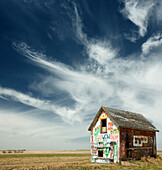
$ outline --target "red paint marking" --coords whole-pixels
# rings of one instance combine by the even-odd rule
[[[109,122],[108,125],[108,130],[112,130],[113,128],[113,122]]]

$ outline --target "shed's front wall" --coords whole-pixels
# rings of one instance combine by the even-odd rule
[[[99,116],[99,118],[97,122],[93,128],[91,132],[91,160],[92,162],[105,163],[110,163],[112,160],[114,163],[119,162],[119,131],[117,127],[116,126],[104,112],[102,112]],[[103,118],[107,120],[106,129],[107,127],[107,133],[101,133],[101,121]],[[102,154],[103,151],[103,156],[99,155],[100,150]]]

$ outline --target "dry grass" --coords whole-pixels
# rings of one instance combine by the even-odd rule
[[[76,154],[83,154],[81,153],[85,154],[89,154],[91,152],[88,150],[74,150],[68,151],[70,150],[66,151],[33,151],[19,150],[10,150],[2,151],[1,149],[0,154],[3,154],[4,152],[7,153],[13,153],[17,152],[17,153],[32,154],[59,154],[63,153],[64,154],[66,153],[69,154],[67,153],[72,154],[78,153]]]
[[[129,167],[123,166],[120,164],[102,164],[94,163],[90,162],[90,155],[89,151],[71,151],[51,152],[47,154],[47,150],[46,152],[40,154],[40,152],[35,153],[35,152],[24,154],[6,154],[0,155],[0,169],[5,170],[16,169],[14,170],[21,169],[32,170],[37,169],[41,170],[58,169],[79,169],[77,170],[84,169],[117,169],[115,170],[122,169],[162,169],[162,156],[161,151],[159,154],[157,159],[153,158],[142,158],[141,161],[128,161],[130,162],[130,166]]]

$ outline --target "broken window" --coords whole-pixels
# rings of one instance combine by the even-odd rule
[[[101,122],[101,133],[107,133],[107,119],[102,119]]]
[[[98,150],[98,157],[103,157],[103,150]]]

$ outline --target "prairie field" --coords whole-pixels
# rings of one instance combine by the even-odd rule
[[[24,151],[24,153],[6,153],[0,154],[0,170],[8,170],[12,169],[17,170],[33,170],[38,169],[36,170],[64,169],[69,169],[67,170],[74,169],[79,169],[77,170],[84,169],[102,169],[111,169],[115,170],[122,169],[152,169],[162,169],[162,152],[158,152],[158,155],[156,159],[148,157],[148,158],[145,157],[138,161],[134,160],[128,161],[129,165],[130,166],[121,166],[123,165],[119,163],[113,164],[102,164],[94,163],[90,162],[90,151]]]

